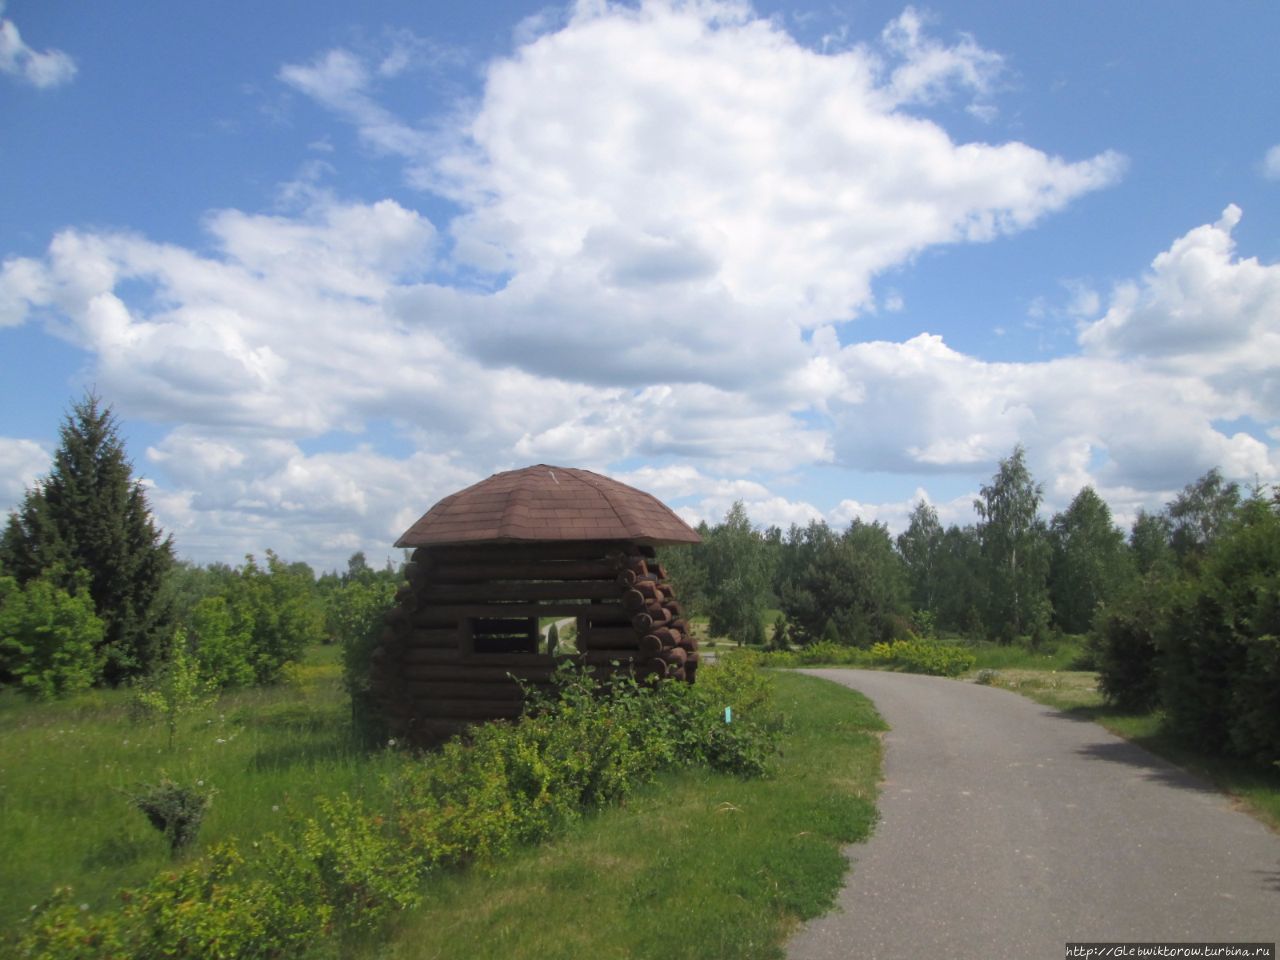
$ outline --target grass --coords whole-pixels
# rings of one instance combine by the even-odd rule
[[[423,906],[401,925],[389,956],[400,958],[613,958],[774,958],[783,956],[783,943],[799,922],[824,912],[833,902],[848,866],[840,845],[865,838],[874,823],[882,722],[867,699],[841,687],[803,675],[776,675],[779,704],[790,719],[782,756],[772,778],[748,781],[696,771],[666,776],[633,796],[624,807],[605,811],[579,824],[551,843],[522,851],[492,866],[441,876],[431,883]]]
[[[947,639],[942,642],[949,643],[956,642],[968,649],[977,659],[974,669],[987,669],[1004,670],[1013,669],[1063,671],[1077,668],[1085,654],[1083,637],[1066,637],[1060,640],[1052,641],[1038,650],[1033,650],[1022,644],[1001,645],[992,643]]]
[[[290,812],[311,813],[316,798],[348,791],[357,795],[378,787],[384,756],[363,754],[352,744],[336,646],[311,650],[308,664],[293,670],[293,682],[285,686],[230,693],[208,709],[183,720],[174,751],[169,751],[163,723],[141,726],[129,721],[127,690],[93,691],[71,700],[37,705],[13,693],[0,697],[0,901],[0,928],[6,927],[56,885],[72,884],[78,900],[99,908],[114,902],[117,889],[143,883],[170,863],[167,842],[130,803],[129,796],[141,783],[154,783],[164,775],[186,784],[200,780],[217,791],[195,848],[232,836],[250,840],[280,828]]]
[[[383,938],[358,946],[367,956],[780,957],[785,936],[802,920],[823,912],[833,901],[847,867],[840,845],[866,837],[874,821],[882,723],[868,700],[842,687],[798,675],[777,675],[778,704],[788,717],[783,753],[770,779],[749,781],[697,771],[668,775],[634,795],[625,806],[591,816],[554,841],[472,869],[433,875],[421,908],[399,919],[390,945]],[[71,884],[77,902],[110,909],[120,888],[142,884],[170,864],[166,841],[128,801],[132,789],[166,775],[184,783],[203,780],[218,791],[191,855],[196,857],[214,841],[234,836],[243,844],[281,828],[290,813],[312,813],[317,799],[347,791],[375,801],[383,776],[404,758],[386,751],[367,757],[351,744],[335,648],[317,648],[289,686],[231,694],[182,724],[176,750],[169,752],[163,725],[139,727],[129,721],[125,691],[96,691],[71,701],[38,705],[14,696],[0,699],[0,931],[56,886]]]
[[[1001,671],[993,684],[1023,694],[1040,703],[1098,723],[1110,731],[1206,779],[1238,801],[1241,807],[1275,830],[1280,831],[1280,767],[1267,768],[1236,759],[1210,755],[1192,749],[1172,738],[1165,730],[1161,712],[1124,712],[1107,705],[1097,687],[1097,674],[1092,672],[1019,668]]]

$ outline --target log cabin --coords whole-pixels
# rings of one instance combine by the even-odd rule
[[[425,747],[443,741],[472,723],[521,715],[526,690],[546,687],[560,662],[571,660],[602,676],[627,671],[639,677],[694,682],[698,664],[697,644],[656,551],[657,546],[700,543],[698,534],[655,497],[592,471],[541,464],[498,474],[440,500],[401,536],[395,546],[414,550],[372,658],[371,688],[376,705],[385,713],[392,735]],[[549,619],[575,628],[577,642],[569,649],[550,649],[543,626]]]

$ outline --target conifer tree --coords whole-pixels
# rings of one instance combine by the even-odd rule
[[[86,571],[95,609],[105,626],[100,651],[104,658],[103,678],[112,684],[147,671],[157,656],[161,634],[171,625],[160,588],[173,563],[172,543],[153,522],[143,486],[134,477],[113,412],[91,391],[65,417],[50,474],[27,492],[20,507],[11,513],[0,543],[0,564],[22,584],[48,574],[64,589],[71,590],[78,571]]]

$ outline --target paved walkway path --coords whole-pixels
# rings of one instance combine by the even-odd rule
[[[879,806],[882,818],[869,842],[848,848],[853,866],[837,910],[806,925],[789,944],[789,960],[979,960],[1062,958],[1066,941],[1272,942],[1280,938],[1280,838],[1200,780],[1089,723],[1045,707],[1007,691],[939,678],[871,671],[825,669],[805,671],[843,684],[870,696],[889,725]]]

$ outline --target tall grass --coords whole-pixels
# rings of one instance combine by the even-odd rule
[[[207,709],[184,720],[172,751],[163,724],[139,725],[129,719],[127,690],[92,691],[68,701],[34,704],[10,693],[0,697],[0,874],[0,927],[6,927],[56,885],[72,883],[78,901],[96,908],[113,904],[118,888],[144,883],[170,862],[168,843],[129,802],[139,786],[166,777],[188,785],[200,781],[217,792],[199,836],[199,848],[234,835],[248,841],[281,827],[289,812],[313,813],[316,799],[346,791],[358,796],[380,788],[384,754],[361,754],[350,737],[349,708],[341,689],[336,647],[314,648],[307,665],[294,670],[291,684],[228,694]]]

